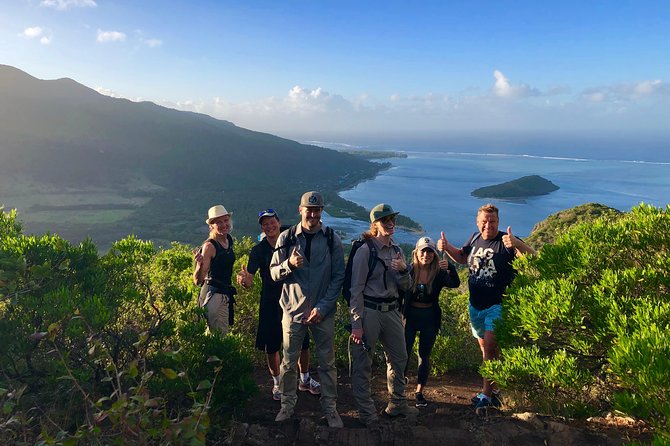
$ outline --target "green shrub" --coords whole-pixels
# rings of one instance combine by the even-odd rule
[[[519,274],[503,303],[503,323],[497,327],[497,338],[502,349],[502,360],[489,362],[483,368],[484,373],[502,386],[524,392],[528,404],[540,404],[545,410],[571,415],[613,408],[649,421],[657,428],[659,438],[668,439],[670,407],[666,397],[670,391],[670,354],[667,335],[670,325],[670,209],[660,209],[641,204],[622,217],[608,217],[574,227],[558,238],[554,245],[546,245],[538,257],[526,257],[516,261]]]
[[[0,402],[4,409],[0,419],[0,443],[13,444],[20,440],[28,443],[55,444],[95,443],[99,444],[164,443],[180,432],[197,444],[204,444],[211,414],[222,422],[246,402],[255,389],[251,373],[251,361],[244,347],[243,335],[206,336],[203,312],[196,304],[197,288],[191,283],[192,257],[190,246],[175,244],[166,250],[156,250],[152,243],[129,237],[115,243],[107,254],[101,257],[90,240],[75,246],[57,236],[23,236],[14,212],[0,215],[0,338]]]

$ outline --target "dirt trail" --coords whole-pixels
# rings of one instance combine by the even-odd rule
[[[367,429],[359,423],[351,391],[350,379],[346,375],[338,377],[338,410],[344,423],[344,429],[329,429],[319,407],[318,397],[305,392],[300,392],[293,420],[278,424],[273,420],[281,406],[270,398],[271,381],[267,375],[260,372],[256,374],[260,392],[250,403],[235,428],[229,440],[233,445],[264,446],[295,445],[349,445],[356,446],[379,445],[411,445],[415,446],[442,445],[448,446],[485,445],[515,445],[520,446],[543,445],[600,445],[615,446],[622,445],[634,432],[609,428],[598,424],[589,425],[561,422],[533,414],[515,414],[509,411],[492,411],[484,416],[478,416],[471,405],[470,398],[478,389],[481,383],[476,374],[452,374],[440,377],[431,377],[424,394],[429,401],[429,406],[421,409],[416,422],[403,419],[393,419],[381,414],[379,428],[375,430]],[[377,373],[373,380],[373,390],[377,407],[381,412],[387,403],[385,377]],[[414,384],[409,384],[408,401],[414,405]]]

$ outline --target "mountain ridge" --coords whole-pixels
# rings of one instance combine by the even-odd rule
[[[326,204],[348,207],[349,214],[364,219],[367,213],[356,204],[335,198],[336,192],[373,176],[389,165],[367,161],[355,156],[239,127],[230,122],[199,113],[178,111],[146,101],[138,102],[105,96],[71,79],[40,80],[14,67],[0,64],[0,175],[5,181],[0,180],[0,202],[18,208],[28,230],[57,232],[72,240],[80,240],[89,234],[103,246],[130,233],[165,244],[173,240],[191,243],[201,241],[206,228],[202,222],[209,206],[220,203],[235,211],[237,234],[255,234],[258,230],[256,216],[259,209],[273,207],[287,217],[294,214],[300,194],[307,190],[318,189],[331,198]],[[26,211],[46,204],[67,207],[100,203],[88,196],[91,189],[104,190],[111,208],[132,200],[138,209],[123,215],[109,211],[101,224],[93,213],[89,219],[70,213],[36,215]],[[60,202],[47,204],[36,195],[45,190]],[[26,185],[23,189],[12,187],[12,183]]]

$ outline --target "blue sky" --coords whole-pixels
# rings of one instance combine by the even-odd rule
[[[42,80],[69,77],[104,94],[136,100],[148,100],[174,108],[202,112],[250,128],[299,139],[352,142],[374,134],[379,141],[403,136],[499,132],[607,135],[618,134],[668,136],[670,117],[670,1],[657,1],[423,1],[205,1],[5,0],[0,11],[0,63],[15,66]]]

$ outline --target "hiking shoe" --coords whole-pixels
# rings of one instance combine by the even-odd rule
[[[278,385],[274,385],[272,389],[272,396],[273,400],[278,401],[282,400],[281,399],[281,392]]]
[[[339,415],[336,411],[326,412],[326,419],[329,427],[334,428],[343,428],[343,423]]]
[[[379,428],[379,418],[375,415],[367,418],[360,418],[359,420],[366,428],[374,430]]]
[[[310,377],[309,381],[304,382],[300,380],[298,387],[300,391],[308,391],[314,395],[319,395],[321,392],[321,386],[319,382]]]
[[[398,406],[394,404],[389,403],[385,409],[384,412],[388,415],[392,417],[404,416],[407,417],[416,417],[418,414],[418,409],[410,406],[406,403]]]
[[[293,409],[289,409],[284,407],[282,407],[277,415],[275,419],[276,422],[282,422],[290,419],[293,415]]]
[[[415,395],[415,399],[416,401],[415,406],[418,407],[425,407],[428,405],[428,401],[427,401],[422,393],[423,392],[416,392]]]

